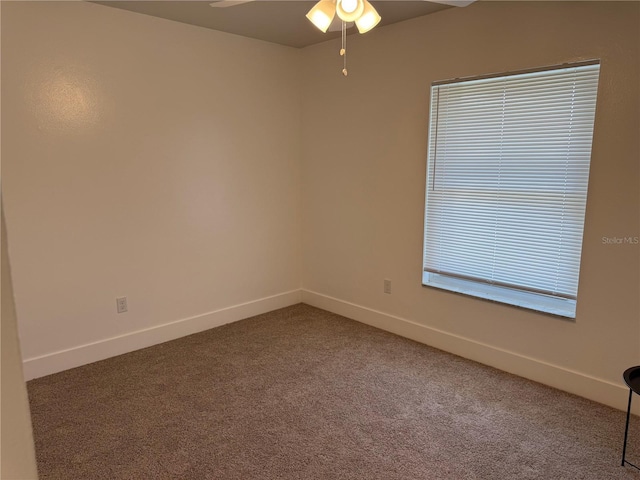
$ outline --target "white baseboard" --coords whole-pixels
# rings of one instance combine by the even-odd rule
[[[295,290],[220,309],[214,311],[114,337],[56,352],[23,360],[25,380],[29,380],[101,360],[175,339],[281,308],[300,303],[301,299],[301,290]]]
[[[372,326],[493,367],[618,409],[626,412],[629,391],[622,381],[617,384],[516,353],[502,349],[417,323],[412,321],[315,292],[302,289],[302,302],[358,321]],[[640,415],[640,402],[635,401],[632,409],[635,414]]]

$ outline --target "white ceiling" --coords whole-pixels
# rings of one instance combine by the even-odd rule
[[[315,44],[340,36],[340,32],[329,32],[324,34],[315,28],[304,16],[313,5],[313,1],[254,1],[224,8],[215,8],[208,5],[214,0],[186,1],[145,1],[95,1],[100,4],[158,17],[280,44],[299,48]],[[436,12],[451,7],[440,4],[417,0],[410,1],[396,0],[370,0],[382,18],[380,25],[386,25]]]

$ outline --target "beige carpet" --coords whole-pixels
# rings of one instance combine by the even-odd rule
[[[463,359],[326,312],[300,304],[164,344],[28,382],[40,479],[360,479],[401,480],[418,479],[640,479],[640,472],[620,465],[625,416],[623,412]],[[633,417],[628,459],[640,463],[640,418]]]

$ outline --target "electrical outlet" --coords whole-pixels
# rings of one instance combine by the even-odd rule
[[[384,293],[387,294],[391,294],[391,280],[387,279],[384,279]]]
[[[117,299],[116,297],[117,309],[117,313],[123,313],[128,311],[127,301],[127,297],[118,297]]]

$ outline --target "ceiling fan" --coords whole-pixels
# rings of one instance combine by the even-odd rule
[[[340,4],[347,4],[349,0],[326,0],[320,2],[311,10],[307,16],[314,25],[324,32],[329,31],[337,31],[341,30],[344,19],[340,18],[340,14],[327,24],[326,20],[319,26],[312,17],[312,13],[314,9],[321,4],[332,4],[333,11],[340,11]],[[358,24],[359,33],[364,33],[374,27],[380,21],[380,17],[367,0],[363,1],[355,1],[349,2],[354,5],[361,4],[365,7],[365,12],[358,15],[369,19],[368,26],[365,31]],[[279,1],[302,1],[300,0],[214,0],[209,6],[216,8],[226,8],[248,3],[256,2]],[[433,3],[459,7],[464,7],[478,0],[408,0],[411,1],[426,1]],[[354,21],[346,21],[346,28],[350,28],[354,25]],[[390,2],[393,1],[408,1],[406,0],[376,0],[376,3],[380,1]],[[318,1],[316,0],[301,0],[304,1]]]
[[[308,0],[317,2],[309,11],[306,16],[316,27],[324,33],[328,31],[342,31],[342,46],[340,53],[344,60],[343,76],[347,76],[346,59],[346,31],[355,24],[360,34],[370,31],[381,21],[381,17],[368,0]],[[209,6],[217,8],[225,8],[258,1],[276,1],[274,0],[214,0]],[[416,1],[424,1],[451,6],[464,7],[477,0],[412,0]],[[408,1],[406,0],[374,0],[377,1]],[[278,0],[282,1],[300,1],[298,0]]]
[[[224,8],[241,4],[246,3],[257,1],[275,1],[273,0],[214,0],[210,5],[217,8]],[[469,5],[477,0],[414,0],[417,1],[429,1],[432,3],[438,3],[452,6],[463,7]],[[277,0],[280,1],[315,1],[313,0]],[[376,0],[379,1],[407,1],[405,0]]]

